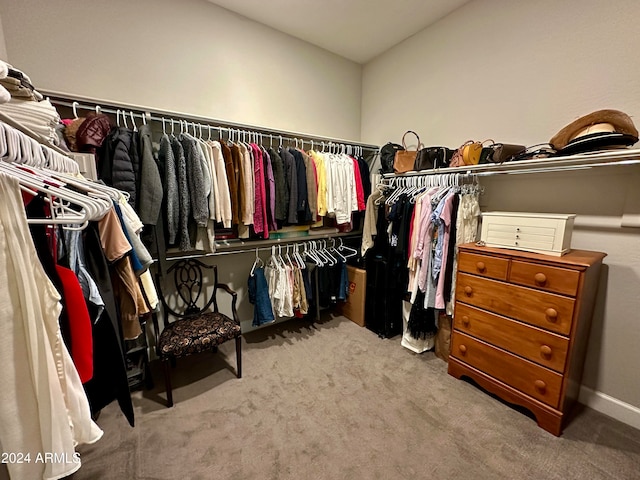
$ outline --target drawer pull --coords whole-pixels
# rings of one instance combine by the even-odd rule
[[[467,351],[467,347],[465,345],[461,344],[460,346],[459,344],[459,349],[460,353],[464,355]]]
[[[546,391],[546,384],[544,381],[540,380],[536,380],[534,383],[534,385],[537,391],[544,394]]]
[[[552,353],[552,348],[546,345],[542,345],[540,348],[540,351],[542,355],[546,357],[550,357]]]
[[[473,288],[470,286],[465,286],[464,289],[464,291],[467,296],[471,296],[471,295],[473,292]]]
[[[470,322],[470,320],[468,316],[467,315],[463,315],[461,321],[462,319],[462,323],[464,326],[468,326]]]
[[[554,322],[557,320],[558,312],[553,308],[548,308],[545,310],[545,314],[550,322]]]
[[[480,261],[476,263],[477,269],[480,273],[485,272],[486,268],[486,266],[484,262]]]
[[[543,273],[537,273],[534,275],[534,279],[536,284],[542,286],[546,284],[547,278],[545,274]]]

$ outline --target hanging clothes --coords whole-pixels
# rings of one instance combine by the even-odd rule
[[[177,137],[172,135],[171,140],[171,146],[176,163],[179,205],[179,217],[177,235],[177,242],[178,246],[181,251],[187,251],[191,250],[191,241],[189,229],[189,220],[191,212],[191,198],[189,190],[189,185],[187,171],[187,167],[184,149]]]
[[[252,143],[250,146],[252,150],[254,158],[255,199],[254,228],[255,234],[261,234],[262,238],[269,239],[269,228],[267,216],[267,201],[265,181],[265,172],[262,151],[258,145]]]
[[[271,147],[268,151],[270,157],[272,161],[273,172],[275,187],[275,219],[278,227],[282,227],[287,219],[287,215],[289,199],[289,190],[285,175],[283,161],[280,155]]]
[[[310,214],[310,221],[314,223],[318,220],[318,193],[317,176],[314,162],[308,154],[301,150],[300,151],[305,166],[307,187],[308,202],[308,206]]]
[[[137,207],[136,203],[138,196],[136,173],[139,169],[138,155],[136,151],[137,144],[133,131],[122,127],[113,127],[109,133],[98,151],[99,162],[98,178],[104,181],[107,185],[112,186],[129,194],[129,202],[135,210]]]
[[[143,224],[148,225],[155,226],[159,216],[164,193],[159,171],[153,153],[151,129],[149,125],[142,125],[139,130],[140,146],[139,194],[138,205],[138,213]]]
[[[165,222],[168,237],[167,241],[169,245],[175,245],[180,226],[180,194],[177,171],[177,164],[171,140],[166,133],[161,138],[159,147],[158,160],[160,171],[164,172],[163,181],[164,196]]]
[[[254,305],[254,313],[252,326],[256,327],[273,322],[275,319],[273,307],[269,295],[269,287],[266,279],[264,267],[255,267],[252,274],[248,277],[248,293],[250,303]]]
[[[92,413],[98,412],[116,399],[120,408],[131,426],[134,426],[134,413],[128,384],[120,322],[108,260],[102,246],[97,222],[91,222],[84,232],[84,242],[83,246],[87,271],[94,280],[105,307],[101,310],[91,308],[94,361],[94,371],[93,378],[84,385],[91,408]]]
[[[227,177],[227,172],[223,155],[221,143],[217,141],[213,141],[209,143],[212,148],[214,163],[220,198],[220,207],[219,216],[216,214],[216,220],[222,223],[224,228],[231,228],[232,220],[233,218],[230,187]]]
[[[239,219],[238,184],[233,159],[230,147],[225,141],[221,140],[220,142],[222,154],[224,161],[226,176],[230,194],[231,207],[232,221],[231,220],[232,225],[238,225]]]
[[[314,151],[310,151],[309,154],[314,163],[317,177],[317,211],[319,216],[327,216],[327,176],[325,164],[325,158],[322,153]]]
[[[264,163],[265,175],[265,187],[267,200],[266,205],[268,231],[274,231],[278,229],[278,227],[275,216],[276,193],[275,189],[276,187],[272,161],[270,156],[267,150],[261,147]]]
[[[311,221],[311,214],[308,202],[308,196],[307,175],[304,160],[300,151],[299,150],[290,148],[289,153],[293,156],[295,163],[295,170],[297,189],[297,194],[295,206],[296,214],[296,223],[301,224],[307,223]]]
[[[0,277],[0,284],[8,286],[2,292],[0,323],[0,361],[3,365],[0,376],[3,392],[0,396],[0,442],[5,452],[20,452],[31,457],[32,462],[6,464],[12,478],[62,478],[80,469],[80,460],[75,451],[75,445],[95,442],[101,438],[103,432],[91,419],[91,412],[80,379],[61,336],[58,319],[61,309],[58,293],[42,268],[29,233],[17,179],[0,174]],[[54,452],[64,459],[59,462],[39,462],[35,459],[44,452]]]
[[[286,214],[285,224],[296,224],[298,219],[297,214],[298,186],[298,178],[295,159],[293,155],[285,148],[281,147],[279,151],[280,156],[283,162],[285,181],[287,186],[288,198]]]

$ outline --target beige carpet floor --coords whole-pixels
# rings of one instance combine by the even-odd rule
[[[401,347],[398,338],[384,340],[342,317],[326,317],[319,323],[295,320],[247,334],[243,342],[244,379],[236,380],[233,342],[223,345],[217,354],[209,353],[179,362],[173,371],[175,407],[167,409],[164,404],[164,388],[160,369],[154,364],[155,389],[134,393],[137,426],[130,428],[114,402],[103,411],[97,421],[106,434],[96,445],[79,447],[83,466],[72,479],[162,480],[335,479],[402,479],[635,480],[640,478],[640,431],[581,406],[559,439],[540,429],[532,418],[492,397],[469,382],[457,380],[447,374],[447,364],[429,352],[417,355]]]

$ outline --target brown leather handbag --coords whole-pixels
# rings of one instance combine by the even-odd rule
[[[454,153],[454,151],[446,147],[438,146],[434,146],[432,147],[426,147],[419,150],[416,159],[413,170],[417,171],[434,169],[435,168],[447,168]]]
[[[418,150],[420,150],[423,146],[418,135],[413,131],[406,131],[402,138],[402,144],[405,150],[400,150],[396,152],[393,165],[394,173],[404,173],[413,170],[417,156]],[[405,141],[405,136],[410,133],[417,137],[417,150],[408,150]]]
[[[515,159],[526,150],[526,147],[522,145],[497,143],[494,143],[486,147],[483,147],[479,163],[483,164],[490,163],[501,163]]]

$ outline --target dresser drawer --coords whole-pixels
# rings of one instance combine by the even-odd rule
[[[509,260],[503,258],[480,255],[464,252],[460,252],[458,259],[458,265],[459,271],[470,273],[500,280],[506,280],[509,266]]]
[[[452,355],[464,362],[532,397],[537,399],[554,408],[558,408],[562,383],[562,375],[550,370],[459,332],[454,330],[452,341]]]
[[[456,301],[468,304],[540,327],[544,329],[565,335],[570,333],[575,300],[570,298],[550,293],[479,277],[463,273],[460,273],[457,278],[456,287]]]
[[[579,283],[580,275],[580,271],[513,260],[511,264],[511,270],[509,276],[509,281],[513,283],[571,296],[575,296],[577,292]]]
[[[500,316],[458,302],[455,309],[454,328],[539,364],[561,373],[564,369],[567,355],[569,341],[565,337]]]

